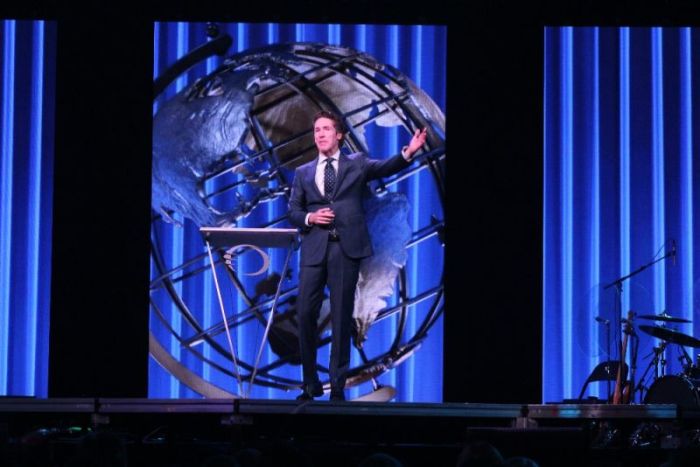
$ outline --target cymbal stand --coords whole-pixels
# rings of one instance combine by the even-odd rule
[[[693,360],[685,349],[685,346],[679,345],[682,351],[682,355],[678,358],[683,368],[686,375],[691,376],[691,372],[693,367]],[[687,362],[684,366],[683,361]]]
[[[640,403],[644,400],[643,394],[646,389],[644,385],[648,372],[654,367],[654,380],[659,379],[659,362],[662,366],[662,369],[665,364],[664,353],[665,349],[668,344],[665,340],[659,346],[653,348],[654,357],[645,370],[634,392],[639,392]]]
[[[661,366],[661,373],[660,377],[665,377],[666,375],[666,367],[667,363],[666,356],[664,353],[662,356],[661,354],[660,368]]]

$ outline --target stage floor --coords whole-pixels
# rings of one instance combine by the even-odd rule
[[[630,418],[646,418],[657,419],[700,418],[700,407],[683,409],[675,404],[641,404],[619,405],[597,404],[495,404],[473,403],[393,403],[371,402],[333,402],[321,400],[307,401],[244,399],[151,399],[129,398],[64,398],[42,399],[30,397],[0,397],[0,413],[54,413],[61,412],[109,414],[125,413],[202,413],[228,415],[282,414],[287,415],[311,414],[317,415],[379,416],[441,417],[457,417],[467,419],[503,419],[514,420],[521,417],[543,420],[552,419],[563,420],[601,418],[609,419]]]
[[[74,444],[87,433],[106,432],[117,433],[132,445],[132,458],[145,456],[152,465],[197,465],[186,463],[158,463],[158,459],[184,458],[211,446],[240,448],[281,441],[301,443],[317,458],[342,453],[346,462],[333,465],[356,465],[359,456],[374,451],[390,452],[403,459],[404,465],[452,465],[464,443],[479,439],[492,443],[509,456],[524,455],[538,460],[541,465],[596,465],[602,459],[616,459],[617,465],[659,465],[671,451],[680,447],[700,448],[700,408],[684,408],[671,404],[637,405],[563,404],[399,403],[312,401],[308,402],[238,399],[216,400],[168,400],[101,398],[49,399],[19,398],[0,398],[0,437],[16,456],[27,437],[49,437],[54,446]]]

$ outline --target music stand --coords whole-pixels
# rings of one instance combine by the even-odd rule
[[[297,229],[253,228],[201,227],[200,231],[204,235],[223,322],[226,331],[229,348],[233,359],[235,375],[237,379],[240,393],[242,397],[247,397],[244,392],[236,356],[226,315],[212,253],[212,246],[216,248],[231,248],[239,246],[250,246],[258,248],[289,248],[272,303],[264,334],[255,361],[250,379],[248,396],[253,385],[264,346],[267,340],[281,290],[283,280],[286,276],[291,256],[297,244]]]

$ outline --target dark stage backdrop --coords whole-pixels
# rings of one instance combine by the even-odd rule
[[[51,264],[51,242],[53,189],[56,23],[52,21],[2,20],[0,24],[0,88],[0,105],[2,109],[0,133],[0,395],[46,396],[48,375],[48,347]]]
[[[482,13],[469,14],[463,28],[456,28],[458,36],[450,36],[450,63],[448,88],[451,132],[449,165],[447,255],[445,334],[445,401],[538,403],[541,396],[541,352],[542,318],[541,310],[542,100],[542,27],[527,20],[527,13],[489,16]]]
[[[644,315],[664,313],[694,321],[690,324],[671,324],[671,328],[689,335],[700,335],[698,275],[695,265],[700,245],[697,224],[700,177],[696,162],[699,133],[694,110],[700,103],[700,31],[696,28],[650,27],[626,28],[554,27],[544,29],[544,179],[543,292],[544,298],[543,397],[546,402],[577,396],[586,377],[598,362],[618,357],[620,318],[631,312]],[[652,348],[662,342],[641,331],[638,326],[665,323],[638,319],[633,321],[639,340],[636,382],[652,362]],[[679,374],[683,350],[676,344],[666,347],[667,374]],[[655,260],[659,261],[624,283],[619,301],[614,287],[604,286]],[[610,321],[612,353],[608,353],[607,326],[596,321],[597,316]],[[607,387],[592,387],[590,394],[606,397]],[[652,383],[652,368],[641,385],[648,388]],[[675,248],[678,257],[661,259]],[[687,347],[694,361],[694,349]]]
[[[354,48],[404,72],[445,111],[446,106],[447,26],[241,23],[227,23],[219,26],[233,38],[232,54],[270,44],[293,42],[320,42]],[[183,228],[160,222],[153,224],[152,239],[175,283],[175,287],[195,319],[206,329],[222,321],[208,263],[201,255],[204,251],[201,236],[192,221],[177,217]],[[163,290],[156,267],[152,266],[152,296],[151,332],[167,351],[197,375],[229,391],[237,392],[234,378],[221,372],[217,365],[232,371],[232,366],[206,343],[192,348],[214,364],[206,363],[182,345],[179,338],[190,338],[194,331],[182,317],[179,310]],[[396,400],[404,402],[440,402],[443,394],[443,319],[437,319],[417,352],[394,370],[378,378],[378,382],[397,388]],[[158,76],[178,58],[207,41],[206,23],[156,23],[154,27],[154,77]],[[426,241],[408,248],[406,294],[410,299],[442,286],[444,251],[436,235]],[[425,169],[390,189],[407,195],[410,207],[408,221],[413,232],[430,227],[431,215],[440,220],[444,219],[444,210],[431,171]],[[370,124],[365,135],[373,158],[384,158],[399,152],[411,137],[403,128],[386,129]],[[196,393],[182,384],[152,360],[149,368],[149,398],[198,397]],[[400,327],[397,314],[373,325],[363,349],[370,358],[388,351]],[[254,321],[251,325],[235,327],[232,333],[236,354],[244,361],[253,363],[265,328]],[[283,197],[258,208],[240,220],[239,227],[258,227],[267,225],[285,215],[287,198]],[[159,105],[198,78],[205,76],[222,63],[222,58],[215,57],[195,67],[175,81],[155,103],[154,114]],[[405,342],[417,333],[435,298],[409,306],[407,324],[400,339]],[[296,393],[255,386],[250,396],[260,398],[294,398]],[[236,291],[226,292],[227,314],[241,313],[248,307]],[[301,380],[301,367],[287,365],[273,371],[276,376]],[[258,259],[242,256],[235,267],[243,272],[258,269]],[[284,252],[272,252],[271,271],[280,271],[284,262]],[[267,345],[260,365],[273,364],[278,358]],[[348,390],[351,398],[372,391],[368,383]],[[203,266],[204,273],[180,282],[180,276]],[[259,278],[244,279],[243,286],[251,292]],[[327,364],[329,345],[318,353],[323,365]],[[400,297],[396,291],[387,301],[387,307],[396,305]],[[219,203],[220,209],[230,209],[236,199],[231,195],[228,202]],[[351,366],[358,366],[363,361],[353,349]],[[223,333],[216,337],[222,347],[228,348]],[[293,259],[292,276],[296,282],[297,261]],[[272,223],[271,227],[290,227],[286,222]],[[178,271],[177,265],[188,264],[187,268]],[[162,316],[160,320],[153,311],[157,308]]]

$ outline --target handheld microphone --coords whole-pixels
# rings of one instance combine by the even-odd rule
[[[606,325],[609,324],[610,321],[599,316],[595,317],[595,319],[598,322]]]

